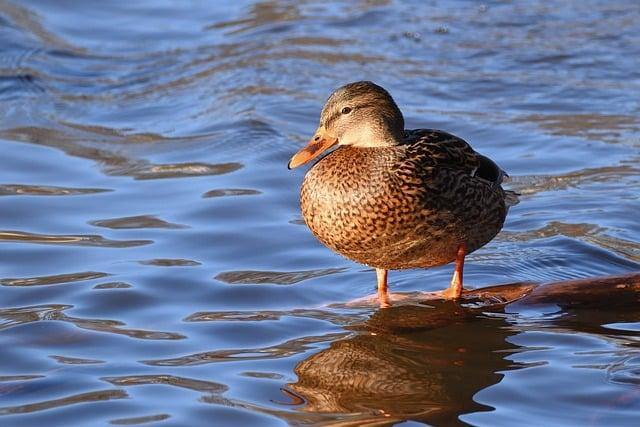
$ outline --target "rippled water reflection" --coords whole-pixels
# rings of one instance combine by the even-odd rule
[[[385,425],[410,420],[440,425],[635,425],[640,415],[640,319],[633,304],[599,309],[512,305],[492,311],[443,303],[401,306],[383,311],[343,304],[374,291],[374,274],[323,249],[302,224],[296,199],[303,171],[287,172],[286,160],[314,130],[322,102],[333,88],[351,80],[372,79],[388,88],[402,108],[409,126],[443,128],[463,137],[506,169],[523,201],[511,211],[505,229],[493,242],[469,257],[466,278],[474,286],[520,281],[546,281],[634,271],[640,267],[639,189],[640,79],[640,5],[628,1],[544,2],[293,1],[177,3],[172,1],[98,2],[0,1],[0,313],[0,425],[17,425],[167,425]],[[402,292],[440,289],[449,281],[450,267],[392,273],[391,288]]]

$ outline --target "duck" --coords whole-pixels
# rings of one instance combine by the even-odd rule
[[[371,81],[358,81],[341,86],[330,95],[321,111],[319,126],[307,144],[290,158],[288,168],[293,169],[320,157],[304,176],[300,192],[300,207],[304,221],[314,236],[328,248],[348,259],[375,269],[377,280],[377,299],[381,308],[391,306],[388,288],[388,271],[434,267],[456,262],[449,288],[438,293],[439,297],[450,300],[460,299],[463,292],[463,270],[465,257],[491,241],[502,228],[509,208],[517,202],[517,193],[503,189],[502,184],[508,175],[491,159],[477,152],[463,139],[445,131],[433,129],[405,129],[403,114],[388,91]]]

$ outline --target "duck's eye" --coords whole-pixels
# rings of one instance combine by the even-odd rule
[[[348,107],[344,107],[341,111],[341,113],[345,115],[350,113],[352,110],[352,108]]]

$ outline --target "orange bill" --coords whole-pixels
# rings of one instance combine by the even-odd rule
[[[314,136],[308,143],[308,144],[295,154],[288,163],[288,168],[292,169],[306,163],[315,158],[323,152],[337,144],[338,140],[337,138],[327,133],[324,126],[320,126],[317,130]]]

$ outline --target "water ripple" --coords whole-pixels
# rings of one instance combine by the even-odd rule
[[[189,266],[198,266],[202,265],[201,263],[193,260],[183,259],[150,259],[148,260],[137,261],[141,264],[146,265],[164,267]]]
[[[191,354],[175,358],[145,360],[141,362],[151,366],[191,366],[214,363],[245,360],[258,360],[283,358],[304,352],[310,349],[314,348],[313,344],[332,341],[351,334],[346,332],[317,336],[303,337],[287,341],[281,344],[262,348],[253,348],[222,350],[210,351]]]
[[[290,285],[314,278],[335,274],[347,271],[347,268],[331,268],[326,269],[299,271],[285,272],[261,271],[234,271],[222,272],[215,276],[215,279],[230,284],[269,284]]]
[[[130,176],[137,180],[148,180],[220,175],[237,171],[243,167],[242,163],[234,162],[215,164],[203,162],[191,162],[156,164],[143,159],[135,159],[123,153],[109,150],[103,147],[97,148],[88,144],[86,136],[69,134],[56,129],[43,128],[31,126],[0,130],[0,136],[8,139],[28,142],[36,144],[55,147],[64,151],[71,156],[92,159],[102,164],[106,174],[116,176]],[[98,142],[114,142],[110,140],[104,141],[104,138],[99,138]],[[89,140],[96,139],[95,135],[90,135]]]
[[[123,289],[130,288],[133,286],[128,283],[124,282],[107,282],[105,283],[101,283],[94,286],[93,289]]]
[[[530,195],[545,191],[564,190],[570,188],[576,188],[582,185],[591,185],[595,183],[616,183],[626,178],[636,178],[640,173],[640,168],[629,165],[618,165],[616,166],[610,166],[594,168],[589,168],[565,174],[555,175],[538,175],[520,176],[514,177],[510,180],[509,185],[514,190],[524,195]]]
[[[227,35],[232,35],[241,33],[267,25],[278,24],[291,21],[296,21],[300,19],[301,15],[297,8],[288,6],[268,3],[260,3],[252,6],[248,12],[246,17],[240,19],[218,22],[210,25],[204,28],[208,30],[219,29],[228,29]]]
[[[177,340],[186,339],[187,337],[181,334],[170,332],[157,331],[142,329],[124,328],[124,323],[120,321],[101,319],[91,319],[72,317],[61,313],[56,316],[55,320],[65,321],[73,324],[79,328],[99,332],[105,332],[120,335],[124,335],[133,338],[145,340]]]
[[[115,240],[107,239],[99,235],[56,235],[29,233],[28,232],[9,230],[0,230],[0,241],[41,244],[82,246],[89,246],[111,248],[126,248],[152,244],[153,240]]]
[[[207,176],[219,175],[233,172],[242,168],[242,164],[238,163],[208,164],[200,162],[195,162],[168,164],[147,164],[141,161],[141,163],[122,168],[115,169],[111,169],[110,173],[133,176],[136,179],[143,180]]]
[[[230,388],[223,384],[214,382],[171,375],[155,374],[151,375],[131,375],[112,377],[104,377],[100,379],[104,380],[116,386],[124,386],[122,387],[141,385],[149,385],[153,384],[168,385],[200,392],[220,394],[228,390]]]
[[[0,382],[8,382],[27,381],[45,378],[45,376],[43,375],[13,375],[9,376],[0,376]]]
[[[176,340],[185,339],[185,336],[177,333],[128,328],[122,327],[125,325],[122,321],[102,319],[93,319],[74,317],[66,315],[64,311],[73,308],[69,305],[44,305],[40,306],[36,306],[0,309],[0,319],[4,319],[3,323],[0,325],[0,329],[5,329],[27,323],[53,320],[67,322],[72,324],[79,328],[97,332],[105,332],[119,335],[123,335],[138,339],[149,340]]]
[[[220,197],[231,196],[254,195],[260,195],[262,193],[256,190],[248,189],[217,189],[208,191],[201,196],[204,198]]]
[[[5,185],[0,185],[0,196],[60,196],[81,195],[114,191],[110,189],[90,188],[79,188],[61,187],[38,185],[9,184]]]
[[[39,286],[65,284],[91,280],[110,276],[110,273],[87,271],[89,272],[79,272],[63,274],[34,277],[18,278],[0,278],[0,285],[5,286],[15,286],[22,287]]]
[[[636,386],[640,386],[640,351],[630,351],[625,356],[623,360],[612,366],[607,366],[607,370],[610,381],[614,383],[631,385]]]
[[[106,363],[105,361],[92,359],[80,358],[64,356],[52,355],[49,357],[61,364],[78,365],[99,364]]]
[[[152,228],[173,229],[188,228],[185,225],[175,224],[165,221],[155,216],[149,215],[138,215],[136,216],[124,217],[90,221],[89,224],[91,225],[113,229],[148,229]]]
[[[342,314],[328,310],[300,309],[285,311],[231,311],[209,312],[196,312],[186,317],[183,321],[194,322],[215,322],[220,321],[243,322],[266,321],[276,321],[286,316],[316,319],[326,321],[338,325],[347,325],[357,320],[361,314],[358,312],[352,312],[348,314]]]
[[[555,114],[551,115],[539,114],[532,114],[519,117],[513,122],[532,122],[537,124],[542,128],[549,131],[554,135],[578,136],[593,140],[615,142],[619,142],[622,134],[637,135],[640,131],[640,119],[635,116],[608,114],[592,114]]]
[[[117,399],[124,399],[130,397],[124,390],[118,390],[108,389],[72,395],[66,397],[15,406],[0,407],[0,416],[5,415],[20,414],[43,411],[58,408],[84,403],[105,401]]]
[[[531,242],[538,239],[545,239],[556,236],[566,236],[584,241],[612,251],[619,256],[626,258],[632,261],[640,262],[640,243],[612,236],[606,233],[606,228],[593,224],[575,224],[565,223],[558,221],[552,221],[541,228],[529,230],[525,232],[518,232],[504,231],[499,235],[501,240],[517,242]]]
[[[73,307],[69,305],[52,304],[50,305],[46,305],[15,308],[5,308],[0,310],[0,317],[3,321],[0,327],[3,329],[27,323],[55,319],[63,310]]]
[[[110,424],[117,425],[134,425],[145,424],[154,422],[158,421],[162,421],[170,418],[170,414],[156,414],[154,415],[150,415],[138,417],[134,417],[114,419],[110,421]]]

